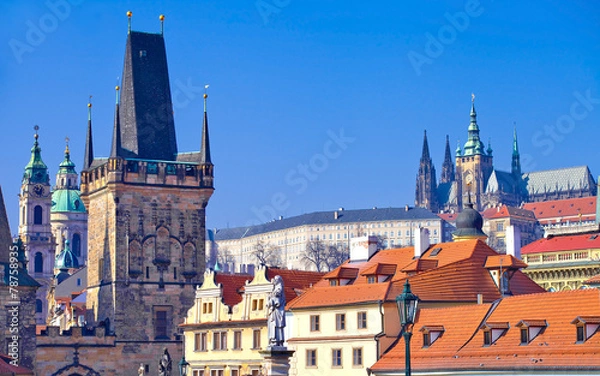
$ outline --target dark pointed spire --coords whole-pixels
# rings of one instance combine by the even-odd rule
[[[512,157],[511,170],[512,174],[516,177],[521,177],[522,174],[520,160],[520,155],[518,147],[517,134],[516,127],[516,123],[514,124],[513,145]]]
[[[422,152],[421,161],[427,161],[431,159],[430,156],[427,137],[426,129],[424,132],[424,137],[423,141]]]
[[[119,111],[119,92],[120,88],[117,84],[116,88],[115,86],[116,94],[115,115],[114,124],[112,142],[110,157],[115,158],[121,156],[121,131]]]
[[[446,137],[445,152],[444,161],[442,167],[442,171],[440,181],[440,183],[445,183],[450,182],[454,180],[454,164],[452,158],[449,141],[449,137],[447,134]]]
[[[88,105],[88,121],[86,138],[85,151],[84,157],[83,170],[86,170],[90,168],[93,162],[94,158],[93,146],[92,133],[92,107],[91,100],[92,96],[90,95],[89,101],[87,107]]]
[[[204,113],[202,133],[201,146],[201,158],[200,163],[205,164],[212,164],[210,151],[210,147],[208,126],[207,103],[208,94],[206,92],[206,88],[207,90],[209,85],[205,85],[204,102]]]
[[[0,250],[0,263],[9,263],[9,253],[12,243],[13,243],[8,219],[5,205],[2,193],[2,190],[0,186],[0,247],[2,247]]]

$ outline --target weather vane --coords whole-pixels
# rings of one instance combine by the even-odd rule
[[[475,96],[475,94],[473,93],[471,94],[472,98],[472,102],[474,102]]]

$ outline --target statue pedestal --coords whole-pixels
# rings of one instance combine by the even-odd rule
[[[289,376],[290,361],[290,357],[292,357],[295,351],[289,350],[284,346],[270,346],[265,350],[259,352],[263,358],[262,367],[262,375],[267,376]]]

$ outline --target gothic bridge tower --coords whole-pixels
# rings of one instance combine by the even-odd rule
[[[91,118],[89,122],[83,169],[81,175],[81,197],[88,211],[88,281],[87,298],[88,322],[105,321],[121,343],[126,343],[123,352],[148,353],[148,359],[157,359],[164,346],[180,346],[181,341],[176,334],[194,300],[194,286],[200,284],[205,266],[205,209],[213,192],[213,166],[210,155],[206,95],[201,137],[198,141],[199,152],[179,153],[177,147],[165,44],[162,32],[158,34],[128,31],[121,88],[117,87],[117,94],[111,152],[109,158],[95,158],[93,151]]]

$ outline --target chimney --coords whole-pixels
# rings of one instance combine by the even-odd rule
[[[334,219],[336,220],[338,219],[339,215],[338,211],[334,211]]]
[[[478,295],[477,293],[477,304],[483,304],[483,294],[479,293]]]
[[[363,236],[361,237],[356,237],[351,239],[350,246],[350,261],[366,261],[370,259],[372,255],[377,252],[377,236]]]
[[[419,227],[417,232],[415,235],[415,239],[414,254],[415,258],[420,258],[423,254],[429,247],[429,231],[427,228]]]
[[[506,229],[506,253],[518,259],[521,259],[521,233],[520,228],[516,227],[513,225],[509,225]]]

